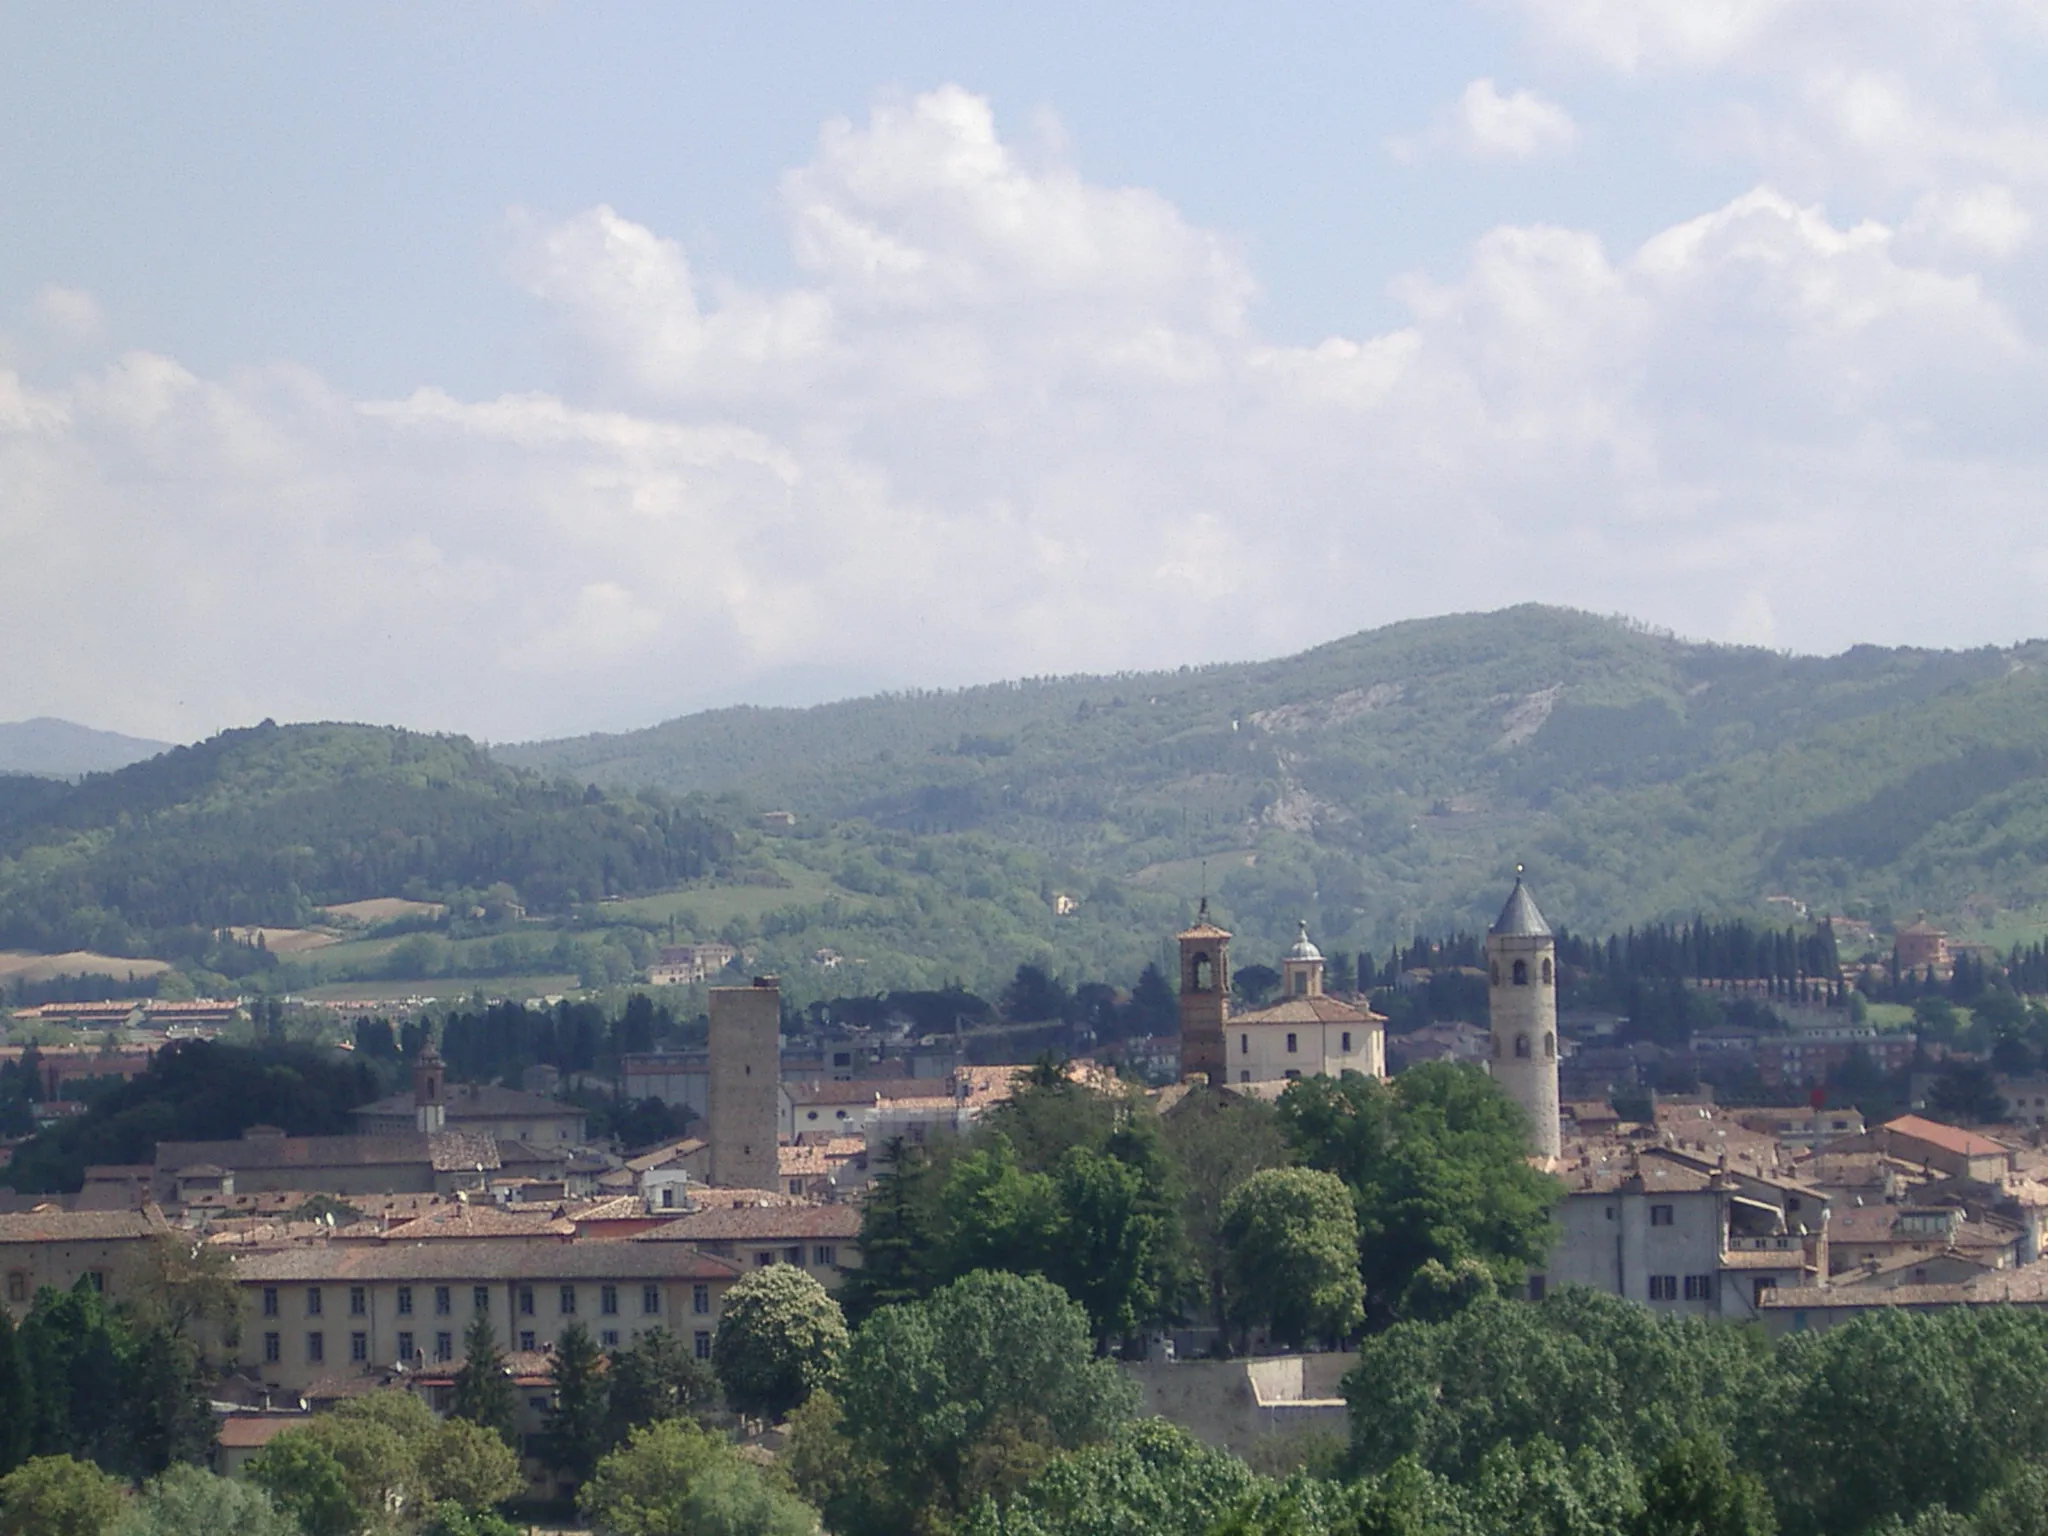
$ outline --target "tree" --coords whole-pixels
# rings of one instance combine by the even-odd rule
[[[984,1494],[1004,1492],[1025,1480],[1051,1453],[1103,1439],[1131,1416],[1137,1388],[1110,1363],[1094,1359],[1087,1313],[1053,1283],[1038,1277],[982,1272],[957,1280],[925,1301],[879,1310],[855,1335],[841,1369],[843,1426],[856,1454],[880,1470],[856,1524],[869,1530],[906,1530],[923,1507],[944,1519],[956,1518]]]
[[[466,1511],[481,1511],[517,1495],[525,1486],[518,1459],[511,1447],[494,1430],[467,1420],[452,1417],[440,1423],[418,1448],[418,1462],[426,1495],[436,1502],[453,1504]]]
[[[138,1497],[116,1523],[113,1536],[298,1536],[298,1527],[289,1516],[279,1511],[262,1489],[251,1484],[216,1475],[196,1466],[177,1464],[144,1484]]]
[[[815,1278],[796,1266],[777,1264],[750,1272],[727,1291],[713,1346],[713,1368],[731,1406],[742,1414],[780,1420],[827,1380],[847,1345],[847,1328],[839,1307]]]
[[[1162,1122],[1163,1140],[1179,1177],[1182,1225],[1188,1252],[1212,1321],[1219,1327],[1226,1323],[1226,1259],[1221,1237],[1223,1204],[1232,1191],[1259,1169],[1285,1165],[1289,1155],[1271,1105],[1206,1088],[1189,1092]]]
[[[550,1365],[553,1394],[543,1425],[546,1464],[579,1485],[590,1477],[604,1448],[606,1410],[602,1359],[587,1329],[577,1322],[563,1331]]]
[[[0,1479],[0,1536],[103,1536],[123,1506],[120,1483],[88,1462],[65,1455],[33,1457]]]
[[[1643,1484],[1644,1508],[1632,1536],[1774,1536],[1776,1523],[1768,1493],[1760,1479],[1735,1467],[1719,1438],[1696,1433],[1674,1443],[1665,1451]]]
[[[605,1536],[809,1536],[817,1527],[817,1515],[795,1498],[771,1486],[756,1468],[741,1462],[721,1439],[687,1421],[670,1420],[633,1429],[626,1444],[603,1458],[579,1494],[579,1509]]]
[[[694,1416],[712,1404],[718,1389],[712,1372],[677,1335],[658,1327],[640,1335],[632,1347],[612,1354],[607,1375],[606,1443],[609,1448],[624,1443],[632,1429],[660,1421]]]
[[[960,1536],[1115,1536],[1141,1532],[1148,1536],[1201,1536],[1251,1492],[1259,1480],[1239,1458],[1201,1444],[1185,1430],[1156,1418],[1129,1424],[1109,1442],[1058,1455],[1001,1506],[985,1500],[960,1527]]]
[[[34,1398],[34,1384],[11,1316],[4,1307],[0,1307],[0,1475],[4,1475],[25,1460],[31,1449],[37,1414]]]
[[[465,1332],[463,1364],[458,1368],[453,1385],[453,1399],[449,1411],[454,1418],[484,1427],[496,1433],[507,1446],[516,1446],[518,1401],[516,1391],[496,1341],[489,1315],[479,1310]]]
[[[1003,989],[999,1003],[1005,1017],[1016,1022],[1033,1022],[1062,1019],[1071,1003],[1071,994],[1063,983],[1038,965],[1025,963],[1018,966],[1011,982]]]
[[[1431,1258],[1449,1266],[1466,1257],[1485,1263],[1503,1286],[1520,1284],[1529,1266],[1544,1260],[1552,1234],[1551,1211],[1563,1191],[1560,1182],[1532,1168],[1527,1161],[1526,1122],[1521,1108],[1477,1068],[1428,1062],[1385,1082],[1349,1073],[1339,1080],[1307,1077],[1289,1086],[1279,1103],[1282,1130],[1302,1164],[1338,1175],[1351,1191],[1358,1221],[1361,1271],[1370,1313],[1385,1322],[1417,1270]]]
[[[127,1394],[131,1341],[116,1319],[110,1317],[88,1278],[83,1275],[69,1291],[61,1293],[46,1287],[39,1291],[18,1335],[22,1356],[34,1385],[35,1424],[30,1447],[40,1455],[78,1454],[114,1465],[125,1465],[130,1407]]]
[[[289,1515],[304,1536],[350,1536],[361,1528],[365,1518],[352,1498],[341,1463],[316,1439],[302,1429],[280,1434],[251,1458],[246,1471],[251,1482],[268,1493],[278,1509]]]
[[[1363,1318],[1363,1290],[1358,1271],[1358,1229],[1350,1192],[1336,1175],[1306,1168],[1265,1169],[1250,1176],[1225,1201],[1221,1231],[1234,1318],[1241,1328],[1263,1323],[1292,1349],[1300,1349],[1311,1336],[1328,1340],[1350,1333]]]
[[[164,1323],[149,1327],[133,1344],[128,1365],[122,1441],[118,1465],[132,1475],[151,1475],[177,1463],[202,1461],[214,1441],[215,1427],[202,1385],[206,1378],[195,1343]]]
[[[879,1307],[922,1299],[940,1282],[932,1270],[937,1239],[928,1189],[938,1175],[923,1148],[914,1147],[899,1137],[885,1143],[881,1153],[882,1170],[875,1178],[863,1209],[859,1244],[863,1264],[846,1275],[839,1296],[847,1316],[857,1323]]]

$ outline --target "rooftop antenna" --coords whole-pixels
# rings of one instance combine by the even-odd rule
[[[1198,912],[1199,920],[1207,921],[1208,916],[1207,876],[1206,872],[1207,868],[1206,857],[1201,862],[1201,894]]]

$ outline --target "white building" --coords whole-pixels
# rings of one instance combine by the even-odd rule
[[[1282,1000],[1269,1007],[1227,1017],[1224,1025],[1228,1081],[1241,1084],[1275,1082],[1307,1076],[1336,1076],[1348,1071],[1374,1077],[1385,1077],[1385,1019],[1323,993],[1324,957],[1307,936],[1305,921],[1297,941],[1282,959]]]

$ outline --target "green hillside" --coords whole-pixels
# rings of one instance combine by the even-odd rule
[[[41,779],[0,778],[0,946],[48,950],[91,948],[117,954],[180,953],[226,924],[301,925],[321,906],[396,894],[434,899],[507,881],[521,901],[540,910],[565,910],[579,900],[643,893],[706,875],[731,853],[732,836],[713,819],[661,796],[609,795],[497,763],[466,739],[350,725],[278,726],[265,722],[68,786]]]
[[[1205,878],[1247,935],[1275,942],[1302,913],[1336,944],[1379,946],[1400,933],[1480,922],[1516,862],[1529,863],[1550,908],[1582,930],[1707,909],[1749,909],[1771,894],[1883,916],[1919,907],[1980,922],[2048,900],[2041,855],[2048,846],[2048,645],[1960,653],[1862,647],[1825,659],[1693,643],[1571,611],[1529,607],[1394,625],[1276,661],[1114,677],[1041,679],[954,692],[884,696],[805,709],[732,709],[685,717],[644,731],[495,749],[501,759],[617,786],[743,792],[757,809],[791,808],[805,827],[849,820],[916,837],[968,833],[1035,852],[1075,878],[1190,896]]]

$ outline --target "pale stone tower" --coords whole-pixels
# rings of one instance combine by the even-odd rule
[[[1204,1073],[1212,1085],[1220,1086],[1227,1081],[1227,1057],[1225,1033],[1229,987],[1228,945],[1232,934],[1209,922],[1207,900],[1203,897],[1195,925],[1177,935],[1180,955],[1179,1017],[1181,1034],[1180,1075],[1183,1080]]]
[[[445,1130],[444,1065],[433,1042],[429,1039],[423,1042],[414,1062],[414,1099],[416,1128],[421,1133],[435,1134]]]
[[[711,988],[709,995],[708,1129],[710,1183],[723,1187],[779,1191],[778,1118],[780,997],[775,977],[757,977],[749,987]]]
[[[1525,1110],[1530,1122],[1531,1149],[1537,1156],[1554,1159],[1560,1155],[1561,1143],[1556,1008],[1555,938],[1523,883],[1518,868],[1516,884],[1487,938],[1492,1076]]]

